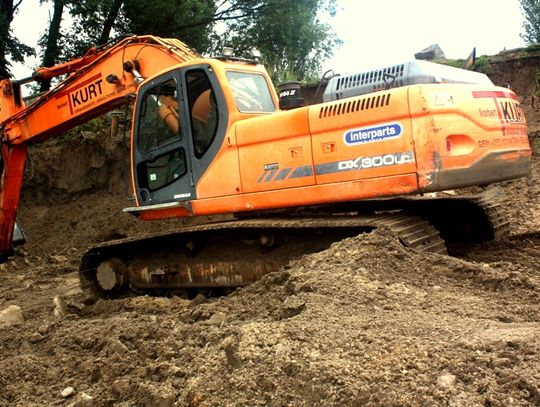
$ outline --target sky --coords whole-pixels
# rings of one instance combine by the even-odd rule
[[[466,58],[476,46],[478,55],[493,55],[504,49],[510,49],[525,46],[524,41],[520,37],[523,20],[519,5],[519,0],[338,0],[337,14],[328,20],[343,43],[331,59],[323,63],[324,70],[331,69],[336,73],[353,73],[371,68],[415,59],[413,54],[433,44],[439,44],[447,58]],[[33,47],[48,24],[50,4],[39,5],[39,0],[24,0],[12,26],[15,36],[24,43]],[[12,71],[16,79],[29,76],[38,63],[38,59],[30,58],[23,64],[14,64]]]
[[[475,46],[479,55],[493,55],[504,49],[523,47],[526,43],[519,37],[522,30],[523,19],[518,0],[355,0],[340,0],[338,11],[335,17],[329,20],[337,34],[345,42],[331,59],[324,64],[325,69],[332,69],[337,73],[351,73],[378,66],[412,60],[415,53],[433,44],[439,44],[448,59],[466,59]]]

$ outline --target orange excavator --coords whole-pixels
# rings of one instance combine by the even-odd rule
[[[83,289],[102,295],[113,295],[126,289],[230,288],[246,285],[300,255],[325,248],[333,241],[381,226],[392,229],[403,243],[418,250],[446,253],[445,241],[476,237],[490,240],[508,233],[508,223],[498,210],[497,197],[489,194],[462,196],[433,194],[441,191],[470,186],[481,186],[528,175],[531,157],[525,118],[513,91],[484,80],[467,83],[426,74],[406,83],[403,70],[388,69],[338,80],[334,100],[280,112],[278,98],[266,70],[255,61],[225,55],[207,60],[178,40],[144,36],[129,36],[88,52],[84,57],[50,68],[38,68],[30,79],[0,81],[1,180],[0,187],[0,252],[7,258],[22,235],[16,217],[28,146],[46,140],[123,104],[134,103],[131,142],[131,175],[135,205],[123,210],[144,220],[219,215],[230,215],[214,222],[181,227],[173,233],[107,242],[91,248],[81,260],[80,275]],[[52,78],[67,74],[67,78],[26,107],[19,88],[25,82]],[[373,84],[370,92],[359,95],[342,93],[360,83]],[[381,87],[377,77],[387,84]]]

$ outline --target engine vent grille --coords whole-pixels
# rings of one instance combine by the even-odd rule
[[[319,118],[323,118],[356,112],[360,111],[388,106],[390,102],[391,93],[381,95],[366,97],[361,99],[347,100],[328,106],[321,107],[319,114]]]
[[[385,84],[387,88],[392,87],[403,86],[402,79],[404,75],[405,68],[404,64],[388,67],[383,69],[366,72],[359,74],[346,76],[339,78],[336,87],[336,91],[342,91],[346,89],[354,88],[363,85],[376,84],[374,91],[384,89]]]

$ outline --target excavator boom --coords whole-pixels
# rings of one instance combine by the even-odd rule
[[[128,102],[126,96],[136,91],[138,74],[140,80],[172,66],[199,59],[200,55],[176,39],[163,39],[152,36],[126,37],[105,49],[93,49],[83,57],[52,68],[41,68],[36,71],[35,79],[48,79],[64,74],[70,75],[53,89],[39,97],[28,107],[24,107],[18,83],[7,79],[0,82],[1,177],[0,182],[0,254],[10,254],[12,246],[12,238],[25,165],[27,146],[50,138]]]
[[[69,73],[68,77],[57,86],[37,99],[29,107],[23,107],[20,99],[14,102],[19,107],[18,112],[7,115],[0,111],[0,127],[4,142],[13,145],[24,143],[35,143],[58,134],[126,103],[126,95],[134,93],[137,88],[136,79],[131,71],[131,64],[140,68],[135,70],[144,78],[175,65],[200,59],[200,55],[176,39],[163,39],[151,36],[127,37],[112,46],[101,51],[93,51],[85,57],[51,68],[38,68],[36,77],[49,78]],[[18,93],[14,90],[9,81],[3,81],[1,85],[5,94],[11,92],[7,89],[12,87],[14,96]],[[6,101],[4,95],[1,100],[3,105]]]

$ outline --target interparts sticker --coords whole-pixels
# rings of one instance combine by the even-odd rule
[[[392,122],[378,125],[349,130],[344,135],[344,141],[346,145],[351,146],[355,145],[399,138],[403,131],[403,127],[401,123],[397,122]]]

